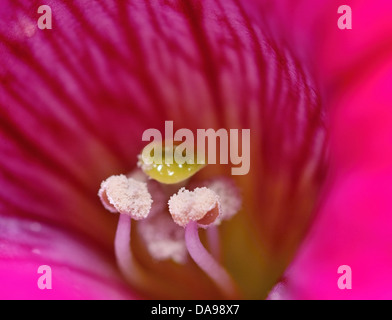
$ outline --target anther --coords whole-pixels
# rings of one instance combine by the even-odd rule
[[[124,175],[115,175],[110,177],[101,183],[101,187],[98,193],[102,203],[106,209],[112,212],[117,212],[131,216],[134,220],[140,220],[146,218],[151,210],[152,200],[150,193],[148,192],[147,185],[145,182],[138,181],[132,178],[128,178]]]
[[[219,217],[221,210],[219,199],[219,196],[213,191],[205,187],[201,188],[197,188],[192,191],[186,190],[185,188],[181,188],[178,193],[171,197],[168,202],[170,212],[174,221],[180,226],[184,227],[191,221],[199,222],[199,225],[204,227],[211,224]]]

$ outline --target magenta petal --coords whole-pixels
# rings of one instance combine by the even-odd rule
[[[390,272],[392,265],[391,247],[392,221],[391,215],[392,203],[392,157],[391,153],[392,133],[392,94],[387,88],[392,80],[392,64],[379,70],[371,77],[347,93],[338,105],[332,133],[332,144],[334,172],[327,198],[315,223],[311,234],[304,244],[288,275],[288,286],[295,298],[386,298],[391,299],[392,278]],[[350,265],[353,273],[353,290],[339,290],[337,286],[337,268],[341,265]]]
[[[326,196],[309,235],[287,273],[286,278],[276,289],[272,296],[285,298],[320,299],[391,299],[392,276],[390,271],[392,267],[391,247],[392,221],[391,215],[392,205],[392,152],[392,94],[390,88],[392,81],[392,48],[390,44],[392,26],[390,22],[391,1],[377,1],[371,4],[363,2],[353,4],[352,8],[357,22],[350,33],[344,33],[336,28],[320,44],[321,55],[316,58],[326,90],[329,94],[331,122],[331,153],[332,169],[328,185],[325,189]],[[349,265],[352,270],[352,290],[339,290],[337,283],[339,276],[338,267],[342,265]]]
[[[299,254],[288,272],[286,288],[281,290],[281,297],[285,298],[308,299],[391,299],[392,275],[390,271],[392,267],[391,249],[392,217],[390,213],[392,209],[392,190],[391,185],[392,171],[380,173],[354,173],[336,180],[333,186],[333,190],[328,198],[312,231]],[[352,290],[340,290],[337,284],[338,278],[342,275],[337,273],[340,265],[349,265],[352,270]]]
[[[341,94],[335,105],[335,109],[332,113],[333,124],[332,126],[331,141],[336,169],[340,172],[358,170],[362,169],[376,171],[392,168],[392,151],[391,147],[392,137],[392,93],[390,89],[392,81],[392,60],[391,60],[381,65],[363,78],[356,81]]]
[[[107,253],[99,253],[100,251],[85,239],[80,239],[80,236],[32,221],[13,218],[1,218],[0,223],[0,280],[1,286],[0,299],[124,299],[137,298],[124,283],[111,261],[111,256]],[[46,289],[42,290],[38,288],[37,281],[42,274],[37,273],[40,265],[47,265],[51,267],[52,273],[52,290]]]

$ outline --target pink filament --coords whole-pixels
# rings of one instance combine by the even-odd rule
[[[131,217],[126,214],[120,214],[115,239],[115,252],[118,265],[122,273],[127,280],[131,283],[135,285],[141,285],[141,281],[143,277],[140,273],[139,267],[135,263],[130,246],[131,222]]]
[[[211,255],[204,247],[200,241],[197,222],[192,221],[187,224],[185,231],[185,239],[187,248],[190,255],[195,262],[214,282],[220,290],[227,298],[232,299],[237,298],[237,291],[233,281],[230,276],[224,268],[216,262],[214,258]]]
[[[131,238],[131,217],[126,214],[120,214],[114,243],[117,262],[119,268],[123,275],[132,286],[142,290],[147,291],[161,297],[167,297],[171,294],[168,289],[168,283],[163,279],[158,279],[147,273],[136,261],[132,253],[130,244]]]
[[[216,225],[211,225],[206,231],[207,237],[208,247],[212,255],[217,261],[221,261],[221,251],[220,244],[219,231]]]

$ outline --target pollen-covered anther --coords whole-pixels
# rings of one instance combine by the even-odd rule
[[[98,194],[104,207],[111,212],[117,212],[131,216],[134,220],[140,220],[146,218],[151,210],[152,198],[149,192],[148,193],[147,183],[136,180],[132,178],[128,178],[124,175],[114,175],[102,182]]]
[[[172,195],[168,202],[170,212],[175,223],[183,227],[184,227],[191,221],[197,222],[201,227],[205,227],[213,223],[219,216],[221,212],[219,197],[214,191],[205,187],[197,188],[192,191],[186,190],[185,188],[181,188],[178,192],[179,193]]]

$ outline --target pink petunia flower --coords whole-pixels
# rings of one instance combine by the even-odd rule
[[[53,29],[40,30],[37,26],[39,1],[5,1],[0,4],[0,284],[0,299],[111,299],[167,298],[202,299],[235,297],[254,298],[390,298],[390,248],[391,162],[389,148],[391,141],[391,68],[389,2],[380,0],[371,5],[360,2],[350,3],[353,13],[353,30],[341,30],[336,26],[338,1],[261,1],[214,0],[46,1],[53,14]],[[251,165],[249,175],[231,177],[228,165],[208,165],[191,178],[188,186],[171,188],[144,178],[137,169],[138,156],[145,145],[141,138],[145,129],[156,128],[163,132],[166,120],[174,121],[175,128],[251,129]],[[341,290],[337,285],[339,265],[350,265],[353,273],[353,289]],[[41,290],[37,285],[41,265],[51,266],[52,289]],[[214,225],[206,230],[198,230],[198,225]],[[190,204],[192,208],[183,213],[184,204]],[[330,140],[327,158],[327,136]]]

